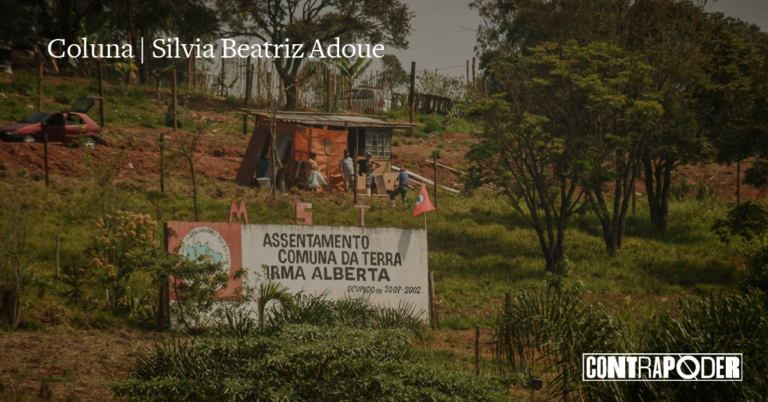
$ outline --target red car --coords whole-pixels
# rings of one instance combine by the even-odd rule
[[[82,141],[87,148],[94,148],[100,141],[99,133],[101,128],[86,114],[99,97],[89,96],[78,99],[70,112],[38,112],[26,117],[20,123],[0,128],[0,140],[7,142],[15,141],[28,143],[37,142],[44,142],[44,135],[47,134],[49,143],[55,143],[70,144]]]

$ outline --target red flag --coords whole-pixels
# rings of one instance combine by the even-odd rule
[[[436,209],[431,202],[428,195],[427,190],[424,184],[422,182],[422,186],[419,193],[413,212],[413,218],[424,212],[431,211]]]

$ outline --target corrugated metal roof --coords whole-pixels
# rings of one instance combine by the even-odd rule
[[[362,127],[410,128],[413,124],[405,122],[392,122],[382,118],[377,118],[360,115],[334,114],[313,112],[278,112],[276,116],[278,121],[307,125],[314,125],[342,127],[346,124],[350,128]],[[242,109],[242,111],[252,115],[263,117],[271,118],[272,114],[268,111],[258,110],[250,110]]]

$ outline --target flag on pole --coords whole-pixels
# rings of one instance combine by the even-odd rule
[[[431,211],[436,209],[431,202],[429,198],[427,190],[423,182],[413,211],[413,218],[424,212]]]

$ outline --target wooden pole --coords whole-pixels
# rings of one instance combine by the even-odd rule
[[[49,179],[48,148],[48,136],[47,132],[44,132],[44,156],[45,178],[45,182],[47,188],[49,185]]]
[[[438,206],[438,190],[437,169],[437,158],[435,155],[434,160],[433,168],[434,174],[434,205],[436,209]]]
[[[480,376],[481,374],[481,367],[480,344],[480,326],[476,326],[475,350],[475,372],[476,376]]]
[[[439,321],[437,313],[436,302],[436,298],[435,294],[434,283],[433,272],[429,272],[428,276],[429,298],[430,320],[431,328],[436,331],[439,327]]]
[[[416,66],[416,62],[414,61],[411,66],[410,87],[408,102],[409,102],[410,124],[414,123],[415,99],[415,84]],[[409,134],[411,137],[414,135],[413,130],[413,125],[410,128]]]
[[[177,78],[176,71],[175,67],[172,71],[172,102],[173,124],[173,131],[177,131]]]
[[[327,68],[326,75],[326,111],[327,113],[331,113],[332,109],[331,100],[332,99],[331,94],[331,72],[330,68]]]
[[[476,89],[476,57],[473,57],[472,62],[472,88],[475,89]]]
[[[197,72],[196,63],[196,57],[192,57],[193,81],[193,85],[196,90],[198,86]],[[193,45],[195,45],[197,41],[197,37],[193,37]]]
[[[192,88],[192,57],[188,57],[187,68],[188,69],[187,74],[187,89],[189,92]],[[194,46],[194,36],[193,39],[193,43],[192,43]]]
[[[466,78],[467,86],[468,90],[471,86],[470,71],[470,62],[471,61],[467,60],[466,65]]]
[[[161,278],[160,282],[158,311],[156,319],[156,327],[158,331],[164,331],[166,328],[167,317],[168,315],[167,304],[169,285],[166,278]],[[168,227],[167,222],[163,222],[164,240],[164,248],[166,252],[169,252],[168,247]]]
[[[358,188],[357,190],[358,182],[358,159],[357,152],[358,130],[356,127],[355,132],[355,145],[356,143],[355,149],[351,150],[351,152],[354,164],[354,172],[353,197],[354,201],[353,205],[358,205]],[[348,124],[349,123],[345,122],[345,131],[348,132]]]
[[[505,293],[505,306],[508,310],[511,307],[512,303],[512,298],[511,293]]]
[[[251,58],[247,58],[246,77],[245,89],[244,104],[244,108],[247,108],[250,100],[251,84]],[[243,135],[248,135],[248,128],[249,116],[246,112],[243,117]]]
[[[42,58],[39,62],[38,77],[38,112],[43,112],[43,84],[44,64]]]
[[[104,104],[105,100],[104,97],[103,74],[103,63],[102,58],[98,58],[98,81],[100,101],[99,104],[99,108],[101,127],[105,127],[105,115]],[[158,82],[159,84],[159,77]],[[159,97],[159,91],[158,94]]]
[[[257,107],[258,109],[258,105],[261,100],[261,89],[262,85],[261,81],[262,71],[262,59],[260,58],[258,59],[257,72],[257,80],[256,78],[257,84],[257,97],[256,99]]]
[[[55,269],[55,276],[57,280],[59,279],[60,265],[60,236],[56,235],[56,247],[55,264],[56,262]]]

